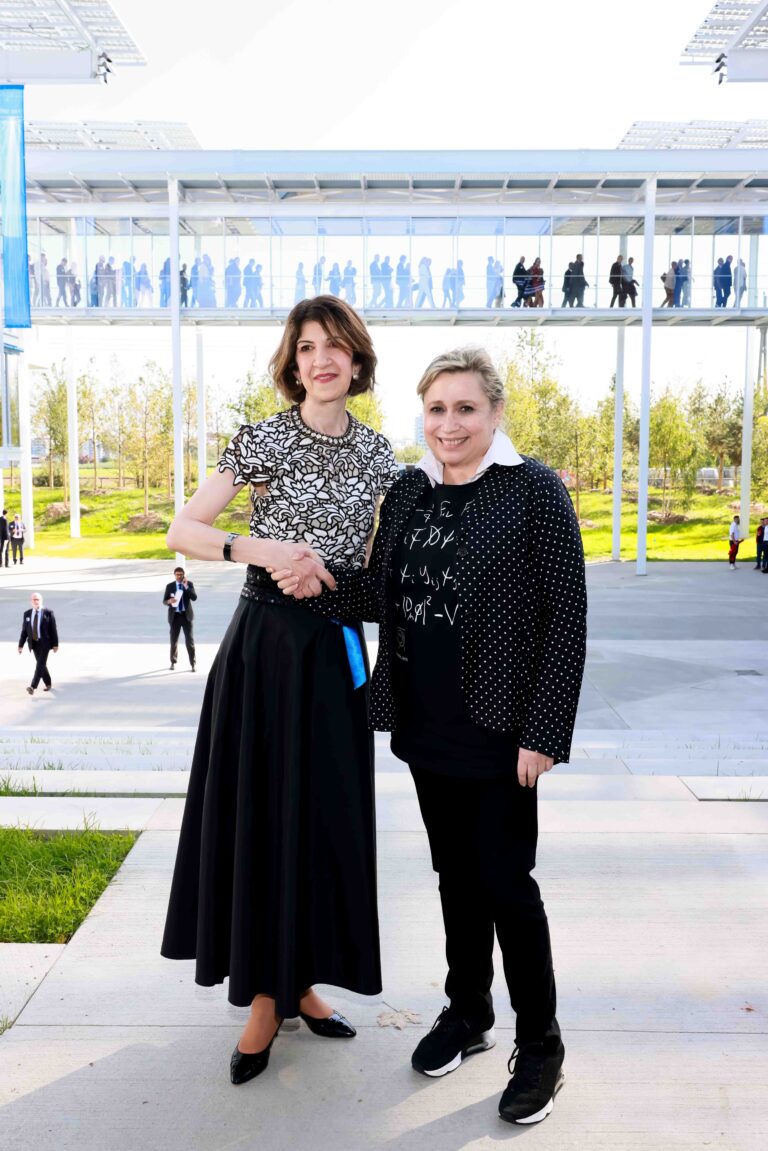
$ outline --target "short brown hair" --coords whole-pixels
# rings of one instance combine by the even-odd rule
[[[297,303],[288,315],[280,344],[270,361],[269,368],[275,387],[292,403],[301,403],[306,397],[305,387],[296,378],[296,349],[304,323],[314,321],[320,324],[327,334],[338,341],[351,355],[358,372],[357,378],[353,378],[348,394],[353,396],[372,390],[375,384],[375,371],[377,360],[368,330],[359,316],[348,304],[334,296],[322,295]]]
[[[504,401],[505,395],[504,384],[487,351],[480,346],[470,345],[442,353],[433,359],[425,370],[417,386],[417,395],[424,401],[427,392],[439,375],[468,372],[477,374],[480,378],[481,387],[493,408]]]

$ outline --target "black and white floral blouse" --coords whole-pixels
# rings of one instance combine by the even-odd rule
[[[228,445],[218,464],[219,471],[232,470],[234,484],[266,485],[264,495],[251,488],[250,534],[256,537],[307,543],[326,563],[349,568],[360,568],[364,565],[367,540],[373,528],[377,500],[398,479],[398,467],[388,440],[349,414],[349,426],[342,436],[328,436],[311,429],[303,420],[297,405],[257,424],[241,426]]]

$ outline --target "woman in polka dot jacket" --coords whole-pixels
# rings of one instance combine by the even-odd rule
[[[311,599],[319,587],[309,563],[304,581],[282,572],[273,575],[284,592],[303,598],[311,609],[341,620],[359,618],[380,622],[379,652],[371,684],[370,723],[374,729],[391,731],[393,752],[410,764],[439,882],[446,937],[448,1005],[412,1054],[413,1068],[432,1077],[457,1069],[467,1055],[493,1047],[492,958],[495,928],[516,1023],[515,1068],[498,1106],[503,1120],[530,1124],[547,1117],[563,1079],[564,1048],[556,1018],[555,985],[547,919],[534,877],[537,834],[537,776],[568,759],[585,658],[587,608],[583,552],[578,524],[567,492],[555,472],[531,458],[520,456],[499,428],[503,413],[504,385],[484,349],[462,348],[433,359],[419,383],[428,451],[415,470],[402,476],[385,498],[369,567],[356,573],[332,569],[338,587]]]

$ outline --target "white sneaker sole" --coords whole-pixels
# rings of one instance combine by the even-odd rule
[[[471,1055],[492,1049],[496,1044],[494,1028],[480,1034],[480,1041],[458,1053],[455,1058],[441,1068],[430,1070],[414,1067],[414,1069],[429,1077],[441,1077],[455,1070],[460,1066],[464,1059]]]

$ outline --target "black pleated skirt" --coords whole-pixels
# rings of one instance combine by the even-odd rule
[[[301,991],[320,982],[371,996],[382,992],[376,892],[375,822],[372,737],[367,726],[367,686],[354,689],[341,626],[275,594],[257,591],[261,599],[241,598],[208,677],[196,743],[161,952],[170,959],[196,959],[196,983],[209,987],[229,978],[228,1001],[246,1007],[259,992],[275,997],[279,1016],[297,1016]]]

